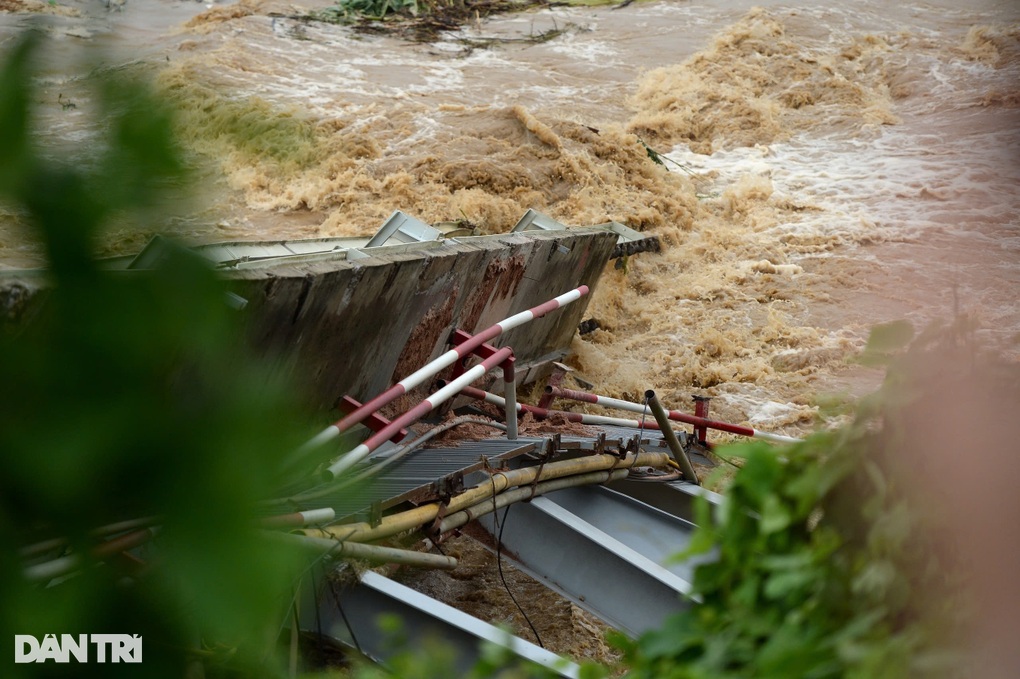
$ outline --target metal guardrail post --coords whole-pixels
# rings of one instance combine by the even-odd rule
[[[708,397],[696,395],[692,397],[695,403],[695,416],[699,418],[707,419],[709,410],[709,403],[711,399]],[[706,444],[707,436],[707,427],[704,425],[697,425],[694,429],[695,439],[702,444]]]
[[[699,479],[687,455],[673,431],[668,415],[658,400],[653,390],[647,390],[645,394],[646,400],[669,447],[686,480],[700,486]]]

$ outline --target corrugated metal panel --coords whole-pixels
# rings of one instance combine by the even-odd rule
[[[380,246],[392,240],[401,243],[409,243],[431,241],[436,240],[442,237],[442,232],[425,223],[397,210],[389,217],[371,239],[365,247],[375,247]]]
[[[482,469],[486,466],[499,467],[504,461],[535,450],[535,440],[508,441],[504,439],[490,439],[481,441],[466,441],[456,447],[432,448],[421,449],[392,465],[373,479],[364,482],[362,486],[344,488],[308,501],[292,505],[294,511],[332,506],[338,518],[366,515],[374,504],[382,511],[405,502],[422,502],[438,494],[442,480]],[[379,462],[381,458],[375,457],[353,468],[350,473],[356,474]]]
[[[590,436],[546,434],[519,438],[515,441],[498,438],[462,442],[457,446],[420,449],[388,467],[377,476],[359,486],[342,488],[310,500],[289,505],[288,512],[328,507],[334,508],[337,518],[366,519],[372,511],[381,512],[407,502],[418,503],[429,501],[443,493],[445,484],[455,483],[460,477],[485,468],[498,468],[509,460],[531,453],[555,449],[568,455],[600,452],[605,448],[630,448],[640,446],[659,448],[663,445],[658,431],[625,427],[602,426],[590,428],[598,433]],[[353,468],[350,473],[356,474],[384,461],[386,456],[383,451]]]
[[[529,208],[515,226],[513,227],[512,232],[518,232],[530,230],[550,230],[554,231],[565,230],[567,227],[563,224],[541,213]]]

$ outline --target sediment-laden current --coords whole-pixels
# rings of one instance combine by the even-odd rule
[[[178,133],[202,178],[194,205],[176,210],[162,227],[192,242],[369,234],[396,208],[430,222],[462,220],[484,233],[506,232],[529,206],[572,226],[617,221],[662,238],[663,253],[638,255],[605,273],[589,308],[601,328],[575,341],[573,365],[604,394],[633,399],[653,387],[670,407],[686,408],[693,393],[713,396],[713,415],[792,435],[812,427],[828,392],[863,393],[879,375],[847,362],[860,350],[872,324],[905,318],[918,326],[969,314],[981,340],[1016,358],[1020,341],[1020,9],[1012,2],[809,2],[642,2],[614,7],[555,7],[481,19],[426,43],[303,19],[308,11],[330,4],[246,0],[206,5],[175,0],[0,2],[0,51],[30,24],[41,25],[50,37],[38,101],[42,139],[70,154],[86,146],[100,122],[90,118],[90,75],[98,65],[144,71],[178,110]],[[16,214],[0,211],[0,267],[41,265],[41,253],[21,234]],[[102,246],[104,254],[138,249],[147,236],[119,227]]]

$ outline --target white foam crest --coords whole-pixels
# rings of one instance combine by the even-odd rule
[[[638,10],[642,15],[657,19],[669,19],[673,20],[682,19],[686,25],[717,25],[719,20],[710,7],[698,6],[687,3],[682,4],[670,3],[656,3],[638,6]],[[649,22],[650,24],[660,22]]]
[[[523,84],[519,87],[509,88],[504,89],[500,95],[493,98],[493,105],[503,107],[521,103],[522,99],[529,101],[541,101],[548,102],[568,99],[583,95],[587,88],[567,85],[536,85],[532,83],[527,85]]]
[[[391,153],[397,154],[403,149],[416,149],[420,144],[434,139],[437,135],[445,126],[435,117],[423,114],[415,115],[415,128],[413,133],[407,136],[394,140],[391,144]]]
[[[575,58],[587,62],[597,62],[602,66],[616,65],[621,62],[619,52],[609,42],[594,39],[590,33],[583,34],[567,33],[550,44],[549,49],[554,52],[571,58]]]
[[[774,395],[768,389],[749,384],[725,385],[730,390],[713,396],[713,400],[718,400],[730,408],[745,414],[745,422],[733,422],[733,424],[748,424],[754,428],[777,433],[783,433],[783,427],[812,420],[818,412],[818,406],[813,406],[773,400],[769,397]],[[709,419],[714,418],[710,411]]]
[[[773,200],[782,199],[809,204],[823,211],[814,215],[802,215],[798,220],[780,224],[769,230],[800,235],[817,233],[832,237],[843,234],[851,237],[861,232],[867,223],[858,201],[868,193],[865,187],[854,189],[868,179],[869,172],[853,149],[839,148],[834,145],[810,140],[767,146],[745,147],[715,152],[710,156],[695,154],[684,146],[673,149],[666,157],[700,176],[711,174],[714,178],[707,184],[703,181],[696,182],[700,193],[718,194],[748,175],[769,178],[773,188]]]
[[[748,422],[755,426],[772,423],[777,421],[783,422],[793,417],[799,419],[806,412],[814,412],[818,408],[810,408],[792,403],[782,403],[775,401],[768,401],[755,405],[748,413]]]
[[[776,228],[801,233],[813,226],[830,235],[840,233],[853,238],[877,227],[887,238],[912,237],[920,231],[937,226],[1008,221],[1015,224],[1020,217],[1020,169],[1014,159],[1020,155],[1020,142],[993,131],[954,138],[947,134],[912,134],[896,127],[885,128],[875,140],[805,137],[771,145],[718,151],[709,156],[695,154],[683,145],[672,150],[667,157],[698,174],[714,174],[709,191],[721,191],[747,175],[767,177],[772,183],[775,198],[784,198],[822,208],[821,212]]]

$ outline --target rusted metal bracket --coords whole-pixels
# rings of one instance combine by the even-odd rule
[[[488,343],[483,343],[469,353],[484,359],[489,358],[500,349]],[[458,346],[471,339],[472,335],[460,329],[455,329],[450,337],[450,343],[454,346]],[[454,379],[462,374],[465,368],[463,360],[456,363],[453,367],[452,379]],[[515,361],[515,357],[511,356],[501,365],[505,368],[508,364],[512,367]]]
[[[383,516],[381,502],[377,501],[371,504],[368,509],[368,524],[374,528],[381,524]]]
[[[378,413],[372,413],[360,423],[377,433],[390,424],[389,420]],[[344,395],[337,404],[338,409],[345,415],[349,414],[362,406],[362,404],[350,396]],[[392,442],[396,443],[404,439],[408,433],[408,429],[402,428],[388,440]]]
[[[435,518],[431,524],[423,530],[424,534],[430,538],[433,543],[439,545],[445,540],[444,536],[440,531],[440,526],[443,520],[447,515],[452,494],[444,493],[440,497],[440,505]]]
[[[696,395],[692,397],[695,403],[695,416],[704,419],[708,419],[709,409],[710,397]],[[694,426],[694,431],[695,439],[703,445],[707,445],[707,427],[703,424],[699,424]]]
[[[464,491],[463,473],[460,472],[448,475],[441,478],[436,482],[437,494],[440,498],[448,498]]]
[[[549,391],[548,387],[552,387],[556,388],[560,387],[564,378],[568,373],[573,371],[573,369],[559,362],[552,362],[553,370],[547,380],[547,388],[538,402],[538,408],[548,409],[555,398],[554,394]]]

